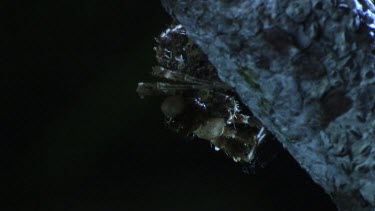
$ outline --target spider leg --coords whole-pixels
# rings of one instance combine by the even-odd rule
[[[262,123],[257,119],[254,117],[240,113],[241,111],[239,103],[236,99],[236,98],[230,95],[225,94],[216,92],[215,94],[224,98],[224,102],[225,100],[228,104],[227,109],[229,116],[227,120],[227,124],[231,125],[232,124],[235,128],[237,123],[237,125],[249,125],[250,127],[254,127],[260,129],[263,127]]]
[[[184,91],[193,90],[210,89],[210,86],[208,85],[180,84],[174,84],[161,82],[153,83],[148,83],[140,82],[139,84],[138,82],[137,93],[142,97],[146,96],[159,95],[171,95],[182,94]]]
[[[262,143],[264,139],[267,134],[264,127],[261,127],[260,131],[258,133],[254,138],[255,142],[254,146],[249,153],[247,157],[249,159],[250,163],[254,161],[256,155],[255,155],[257,151],[258,146]]]
[[[250,162],[253,161],[255,156],[254,157],[255,147],[253,147],[249,153],[247,157]]]
[[[163,78],[177,82],[181,82],[190,83],[198,85],[204,85],[212,87],[212,89],[221,89],[228,90],[230,89],[225,83],[216,81],[210,81],[201,79],[185,74],[170,70],[160,66],[155,66],[157,67],[153,67],[153,70],[152,75],[158,77]]]
[[[258,133],[256,137],[257,143],[258,144],[260,144],[262,142],[266,135],[265,129],[263,126],[260,131]]]
[[[255,127],[259,129],[261,129],[263,127],[259,120],[254,117],[249,116],[247,115],[241,114],[237,114],[235,119],[233,119],[233,123],[236,124],[240,124],[249,125],[251,127]]]

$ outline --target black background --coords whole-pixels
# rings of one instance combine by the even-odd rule
[[[207,143],[179,136],[165,129],[159,107],[161,99],[155,98],[140,100],[135,91],[138,81],[154,81],[148,74],[155,63],[153,50],[154,38],[171,22],[158,1],[147,2],[90,0],[66,0],[45,2],[31,1],[24,3],[16,1],[3,2],[0,7],[1,11],[1,50],[0,65],[1,89],[0,132],[2,192],[6,194],[1,210],[91,210],[255,210],[335,210],[327,195],[285,154],[281,155],[266,168],[253,175],[244,173],[241,166],[237,164],[220,152],[215,152]]]

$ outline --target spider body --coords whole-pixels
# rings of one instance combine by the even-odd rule
[[[159,65],[153,68],[152,75],[163,79],[164,81],[153,83],[139,83],[137,91],[140,96],[159,95],[165,96],[161,109],[165,117],[167,127],[181,134],[187,135],[191,135],[210,142],[217,150],[221,150],[236,161],[246,162],[250,163],[254,160],[257,147],[261,144],[267,133],[260,121],[253,117],[251,112],[240,102],[239,98],[231,88],[221,81],[217,74],[216,69],[211,65],[206,56],[199,48],[188,39],[182,25],[172,25],[156,39],[159,45],[154,48],[156,52],[156,58]]]

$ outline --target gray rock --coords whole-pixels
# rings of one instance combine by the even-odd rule
[[[274,135],[310,175],[314,181],[320,185],[330,194],[340,210],[375,210],[375,62],[373,53],[374,47],[374,7],[369,0],[251,0],[208,0],[204,1],[186,0],[161,0],[166,10],[186,28],[188,36],[202,48],[218,71],[221,79],[234,88],[240,96],[242,100]]]

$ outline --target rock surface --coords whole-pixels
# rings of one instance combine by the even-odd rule
[[[375,68],[373,31],[375,10],[370,0],[346,0],[342,1],[320,0],[209,0],[205,1],[183,0],[162,0],[163,5],[170,14],[185,27],[189,37],[202,48],[218,71],[221,79],[234,88],[243,101],[311,176],[314,181],[320,185],[329,193],[340,210],[375,210]]]

